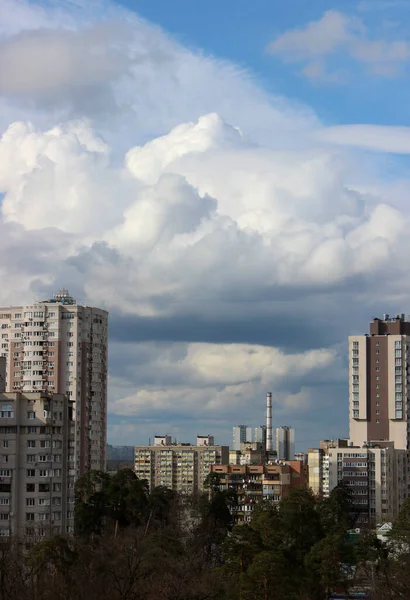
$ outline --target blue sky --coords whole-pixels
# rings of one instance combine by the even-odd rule
[[[297,66],[286,64],[267,52],[268,43],[287,30],[303,27],[309,22],[319,20],[326,11],[333,10],[360,19],[367,28],[371,39],[409,39],[410,2],[392,0],[363,2],[352,0],[330,3],[326,0],[278,2],[267,0],[252,2],[245,0],[212,0],[205,2],[154,0],[122,1],[124,6],[136,11],[143,17],[163,27],[183,43],[218,57],[228,59],[251,71],[266,89],[307,104],[316,110],[324,122],[335,124],[355,123],[375,123],[389,125],[410,125],[410,119],[408,107],[410,99],[409,73],[408,66],[406,76],[386,79],[375,76],[363,77],[362,71],[343,54],[336,57],[334,61],[338,68],[347,67],[352,74],[348,85],[311,82],[299,74]]]
[[[347,335],[366,332],[372,316],[410,312],[408,267],[410,214],[409,128],[410,1],[316,2],[144,0],[119,4],[106,0],[3,0],[0,6],[0,272],[12,285],[0,289],[0,305],[16,304],[50,296],[63,286],[81,301],[110,311],[108,437],[111,443],[143,444],[153,435],[167,433],[181,440],[193,440],[198,432],[214,434],[218,442],[230,443],[233,424],[263,422],[265,392],[273,391],[275,403],[274,425],[293,424],[299,449],[325,438],[348,435]]]

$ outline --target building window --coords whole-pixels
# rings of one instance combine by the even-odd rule
[[[35,506],[35,498],[26,498],[26,506]]]
[[[0,418],[14,418],[14,412],[13,405],[9,404],[5,404],[1,406],[0,407]]]
[[[380,404],[380,402],[376,402],[376,406],[379,406]]]
[[[35,513],[26,513],[26,521],[34,521],[35,519]]]
[[[380,411],[378,410],[376,410],[376,415],[379,415],[380,413]]]
[[[30,493],[35,492],[35,484],[31,483],[27,484],[26,485],[26,492]]]
[[[380,377],[378,376],[376,376],[376,380],[379,381],[380,379]]]
[[[378,419],[376,419],[376,423],[380,423],[380,420]]]
[[[35,469],[27,469],[26,472],[26,477],[35,477]]]
[[[395,341],[395,347],[397,348],[401,348],[401,341]]]
[[[377,366],[375,369],[377,373],[378,372],[380,371],[380,367]]]
[[[398,411],[396,410],[395,414],[395,418],[398,419],[402,419],[403,414],[402,411]]]
[[[28,411],[27,414],[27,418],[31,420],[34,419],[35,419],[36,415],[34,411]]]

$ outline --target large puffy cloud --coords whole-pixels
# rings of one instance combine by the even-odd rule
[[[1,4],[0,23],[0,90],[4,94],[0,108],[0,125],[4,127],[18,118],[22,108],[32,121],[44,128],[51,116],[55,120],[86,116],[92,118],[102,132],[122,150],[136,141],[145,140],[167,132],[176,125],[214,111],[230,122],[247,128],[257,140],[268,140],[267,127],[275,128],[277,145],[287,144],[290,132],[307,132],[318,122],[312,110],[264,92],[256,83],[251,74],[233,64],[187,49],[156,27],[141,20],[134,14],[107,0],[52,3],[46,11],[42,5],[16,0],[7,0]]]
[[[406,269],[407,227],[406,180],[395,187],[375,178],[367,157],[350,151],[348,147],[335,147],[311,111],[269,96],[249,76],[232,65],[187,50],[159,30],[108,3],[100,3],[102,19],[93,19],[86,6],[81,12],[69,11],[65,2],[52,10],[14,1],[19,13],[4,14],[0,53],[15,70],[1,72],[4,130],[0,142],[0,274],[8,284],[0,288],[0,302],[6,304],[48,297],[60,285],[67,285],[79,301],[107,307],[112,313],[110,364],[110,430],[114,441],[142,442],[142,436],[165,430],[183,435],[201,424],[226,442],[235,420],[259,421],[263,416],[263,395],[270,387],[276,394],[278,419],[304,420],[316,437],[335,434],[320,429],[321,418],[333,410],[346,417],[343,403],[345,368],[341,343],[347,333],[344,323],[354,332],[370,302],[376,313],[383,302],[394,304],[398,297],[396,287]],[[35,76],[23,78],[21,63],[32,60]],[[105,39],[117,48],[107,59]],[[380,291],[381,279],[391,296]],[[54,77],[60,61],[63,69]]]

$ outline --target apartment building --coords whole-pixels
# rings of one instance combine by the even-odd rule
[[[6,361],[6,390],[23,392],[42,391],[67,395],[73,401],[75,425],[75,457],[77,476],[89,469],[105,469],[106,430],[107,424],[107,335],[108,313],[98,308],[81,306],[69,294],[67,290],[63,290],[51,299],[27,305],[0,308],[0,353]]]
[[[238,503],[233,511],[236,522],[249,522],[256,506],[264,500],[275,504],[287,496],[291,488],[306,485],[307,479],[307,469],[300,461],[291,461],[287,463],[280,461],[271,464],[249,465],[215,465],[211,466],[211,472],[219,474],[220,478],[220,489],[234,489],[238,498]]]
[[[369,334],[349,337],[349,410],[350,440],[356,445],[360,446],[367,441],[393,441],[396,449],[410,449],[410,417],[407,407],[410,396],[410,323],[403,314],[392,318],[386,313],[382,319],[374,318],[370,325]]]
[[[352,444],[347,447],[329,449],[328,456],[329,489],[332,489],[342,481],[349,486],[352,494],[354,507],[357,515],[357,522],[374,525],[378,522],[392,521],[396,518],[402,503],[408,494],[408,471],[410,465],[408,451],[401,449],[395,449],[393,442],[387,442],[383,445],[369,443],[360,447]]]
[[[252,443],[254,442],[263,444],[264,448],[266,448],[266,440],[267,430],[265,424],[258,427],[253,427],[246,425],[237,425],[233,427],[233,444],[232,449],[235,451],[241,451],[241,444],[246,443]]]
[[[394,442],[368,442],[361,446],[355,446],[350,440],[323,440],[320,448],[311,448],[308,452],[309,485],[315,494],[324,498],[328,497],[331,491],[340,483],[348,485],[351,490],[354,508],[359,523],[365,523],[373,525],[377,522],[392,520],[397,516],[400,506],[408,494],[409,471],[410,467],[409,453],[402,449],[394,449]]]
[[[266,440],[265,443],[257,442],[242,442],[240,445],[240,450],[229,450],[229,464],[238,465],[263,464],[265,461],[266,449],[265,451],[266,444]]]
[[[279,460],[294,460],[295,454],[295,430],[288,426],[282,426],[277,428],[276,429],[276,448],[277,456]]]
[[[7,537],[14,534],[39,537],[52,534],[69,534],[73,532],[74,516],[75,446],[75,426],[73,418],[73,403],[66,395],[43,392],[8,392],[0,394],[0,537]]]
[[[329,448],[347,447],[349,441],[340,439],[334,440],[321,440],[319,448],[309,448],[307,460],[308,466],[308,476],[309,486],[315,495],[322,497],[328,497],[330,491],[329,484]]]
[[[0,392],[4,392],[6,388],[6,358],[4,357],[0,357]]]
[[[197,445],[172,443],[168,436],[156,436],[154,440],[154,446],[135,446],[134,471],[138,477],[147,480],[151,489],[161,485],[184,494],[193,494],[203,490],[204,481],[209,473],[211,465],[218,464],[228,464],[229,458],[229,447],[214,445],[213,436],[198,436]]]

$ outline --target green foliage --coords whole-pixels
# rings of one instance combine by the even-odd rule
[[[364,589],[371,600],[407,600],[410,587],[410,502],[405,502],[393,528],[390,544],[385,544],[368,530],[353,544],[347,533],[355,519],[349,489],[339,486],[324,500],[319,500],[306,488],[295,489],[277,505],[262,503],[255,508],[251,523],[234,525],[237,499],[232,489],[223,489],[219,477],[210,477],[207,482],[207,491],[197,497],[181,497],[166,488],[159,487],[149,492],[146,481],[138,479],[131,470],[123,470],[112,476],[97,472],[86,473],[76,485],[76,536],[70,539],[63,536],[50,537],[28,548],[17,539],[0,542],[0,600],[167,600],[327,600],[335,592]]]
[[[397,542],[406,544],[410,544],[410,498],[404,499],[404,501],[397,517],[393,524],[392,529],[390,535],[393,540]]]
[[[88,537],[94,535],[100,535],[109,528],[122,528],[132,526],[137,527],[143,523],[145,515],[149,502],[149,490],[147,480],[140,480],[131,469],[123,469],[111,476],[99,471],[92,471],[84,474],[76,483],[75,494],[76,503],[75,508],[75,530],[77,535]]]

